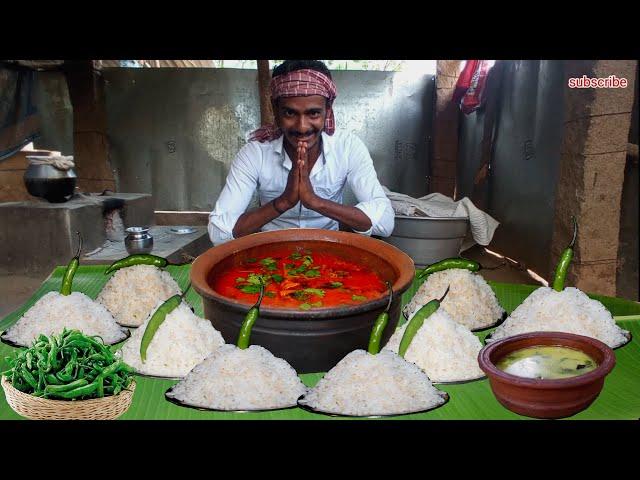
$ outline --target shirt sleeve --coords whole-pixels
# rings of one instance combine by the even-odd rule
[[[260,149],[249,143],[239,151],[230,168],[225,185],[215,205],[214,209],[209,216],[208,230],[210,238],[214,246],[234,239],[233,234],[233,229],[238,219],[246,210],[258,185],[258,170],[255,166],[261,162]]]
[[[395,216],[390,200],[386,196],[377,176],[371,157],[364,143],[353,135],[348,155],[350,167],[348,174],[348,183],[358,202],[355,206],[366,214],[373,224],[369,230],[355,233],[387,237],[393,233]]]

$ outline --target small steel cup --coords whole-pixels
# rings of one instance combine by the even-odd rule
[[[137,254],[145,254],[150,253],[153,249],[153,238],[149,231],[149,227],[130,227],[126,229],[127,235],[124,240],[126,249],[130,255]]]

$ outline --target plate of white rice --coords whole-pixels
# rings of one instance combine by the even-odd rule
[[[107,282],[95,300],[106,307],[120,325],[131,327],[139,327],[144,322],[159,303],[164,301],[174,295],[182,293],[179,286],[169,273],[155,266],[149,265],[133,265],[116,271]]]
[[[226,344],[214,350],[204,361],[195,367],[178,383],[165,393],[166,399],[181,406],[197,408],[203,410],[234,412],[261,412],[295,407],[298,398],[306,393],[307,389],[291,365],[283,359],[276,357],[269,351],[258,345],[252,345],[245,349],[241,349],[231,344]]]
[[[88,336],[99,336],[105,344],[112,345],[125,340],[130,334],[129,330],[118,325],[108,310],[102,305],[94,301],[84,293],[74,292],[68,295],[63,295],[56,291],[52,291],[45,294],[12,326],[4,332],[1,338],[3,342],[14,346],[27,347],[42,334],[48,336],[60,334],[64,328],[71,330],[78,330]]]
[[[168,315],[155,333],[151,342],[148,347],[145,363],[140,356],[140,346],[144,333],[151,318],[156,309],[155,308],[140,328],[136,329],[118,352],[118,355],[140,375],[163,378],[180,379],[187,375],[196,365],[200,363],[216,349],[225,343],[223,337],[212,325],[210,321],[198,317],[184,301]]]
[[[389,350],[383,350],[374,356],[363,350],[356,350],[349,353],[320,380],[297,404],[302,408],[312,412],[335,416],[364,417],[372,418],[422,413],[439,407],[445,404],[449,398],[448,394],[436,389],[424,371],[414,364],[405,360]]]
[[[422,368],[434,384],[459,383],[476,380],[486,377],[479,366],[477,358],[482,346],[480,339],[464,326],[455,322],[445,310],[439,309],[425,320],[422,326],[416,333],[404,356],[405,360],[413,363]],[[409,322],[406,322],[396,330],[384,348],[397,353],[403,336]]]
[[[567,287],[559,292],[549,287],[540,287],[532,292],[492,334],[486,338],[486,344],[518,334],[539,331],[556,331],[576,334],[598,339],[612,348],[617,348],[624,345],[630,341],[631,333],[617,326],[611,314],[601,302],[590,298],[582,291],[573,287]]]
[[[449,292],[442,302],[440,308],[444,309],[455,321],[473,331],[483,330],[498,325],[505,317],[505,310],[501,307],[495,294],[489,285],[482,276],[465,269],[448,269],[430,274],[407,305],[403,308],[403,315],[409,320],[425,305],[432,300],[441,298],[449,286]]]

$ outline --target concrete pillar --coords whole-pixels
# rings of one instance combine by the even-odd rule
[[[627,88],[566,88],[564,128],[558,182],[556,192],[554,226],[551,249],[550,270],[552,276],[559,256],[570,240],[572,232],[571,215],[575,216],[578,222],[579,230],[574,258],[567,277],[567,285],[579,288],[583,291],[616,296],[616,269],[620,223],[621,197],[634,92],[636,60],[589,60],[585,61],[566,61],[565,71],[567,83],[570,78],[605,78],[611,75],[627,79]]]
[[[452,103],[452,97],[459,74],[461,60],[438,60],[436,75],[436,100],[434,126],[433,157],[431,162],[429,191],[441,193],[454,198],[458,148],[458,126],[459,106]]]

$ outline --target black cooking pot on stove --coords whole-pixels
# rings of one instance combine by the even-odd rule
[[[76,186],[77,176],[73,168],[65,170],[57,168],[50,164],[44,164],[30,163],[24,175],[24,179],[25,185],[29,193],[34,196],[43,198],[52,203],[61,203],[67,201],[73,194]]]

